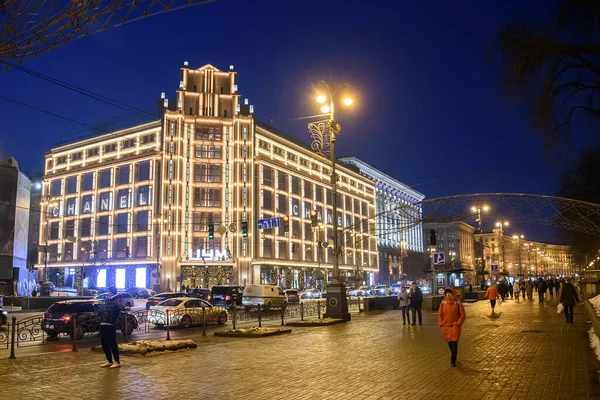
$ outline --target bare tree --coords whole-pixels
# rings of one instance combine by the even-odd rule
[[[545,136],[551,149],[557,148],[569,137],[575,117],[581,114],[594,118],[600,116],[600,93],[595,92],[600,89],[600,33],[598,23],[600,8],[600,0],[560,0],[555,7],[555,18],[535,28],[523,23],[512,24],[502,29],[496,43],[496,48],[500,50],[504,71],[506,88],[517,103],[525,104],[528,108],[532,128]]]

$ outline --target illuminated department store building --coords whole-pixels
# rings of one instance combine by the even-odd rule
[[[40,243],[47,243],[47,254],[41,253],[38,268],[57,285],[79,288],[116,286],[120,288],[160,286],[160,290],[178,290],[182,285],[208,287],[219,284],[269,283],[298,288],[324,286],[331,277],[332,247],[317,244],[333,239],[330,179],[330,163],[311,152],[307,146],[256,120],[251,105],[241,103],[234,69],[221,71],[210,65],[192,71],[184,62],[177,98],[173,100],[161,99],[161,119],[54,148],[46,154]],[[338,210],[339,236],[342,247],[339,261],[342,278],[347,281],[377,283],[378,252],[375,234],[375,187],[372,181],[340,165],[338,171]],[[257,219],[290,216],[288,233],[282,227],[257,230]],[[312,227],[309,212],[317,209],[319,225]],[[209,238],[209,226],[214,227],[214,239]]]

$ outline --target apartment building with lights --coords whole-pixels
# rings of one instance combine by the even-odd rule
[[[341,163],[355,170],[375,183],[376,191],[376,232],[379,254],[379,273],[385,283],[387,284],[386,275],[391,283],[405,279],[420,279],[423,275],[423,264],[425,257],[423,246],[422,211],[421,202],[425,196],[382,171],[365,162],[354,157],[340,158]]]
[[[320,237],[331,236],[330,164],[280,132],[256,121],[252,106],[241,102],[234,69],[222,71],[210,65],[191,70],[184,62],[176,98],[169,101],[162,95],[161,119],[54,148],[46,156],[40,243],[47,243],[48,254],[41,254],[38,265],[56,285],[80,288],[116,285],[120,288],[160,286],[160,290],[175,290],[181,287],[209,287],[216,284],[276,283],[286,287],[318,286],[325,283],[331,271],[331,251],[316,244]],[[345,235],[354,238],[345,243],[339,264],[344,276],[374,281],[378,262],[376,237],[369,233],[369,218],[375,215],[375,195],[373,182],[340,165],[339,202],[339,221]],[[256,221],[261,218],[278,217],[287,214],[291,216],[290,231],[284,234],[282,227],[258,231]],[[319,229],[311,229],[308,212],[311,207],[316,208],[323,223]],[[242,221],[248,222],[247,238],[241,233]],[[214,225],[214,239],[208,239],[208,225]],[[364,226],[360,232],[354,228]]]

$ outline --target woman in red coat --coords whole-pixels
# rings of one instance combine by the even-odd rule
[[[443,338],[448,344],[451,351],[451,366],[456,367],[456,362],[458,347],[458,342],[460,338],[461,329],[466,317],[463,305],[457,298],[455,288],[449,287],[444,291],[445,297],[440,306],[438,313],[438,321],[439,325],[442,329],[442,334]]]

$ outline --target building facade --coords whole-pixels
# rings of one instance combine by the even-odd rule
[[[0,289],[0,293],[19,295],[29,295],[36,285],[35,275],[30,273],[27,261],[27,255],[31,182],[19,169],[17,161],[9,156],[4,162],[0,163]]]
[[[423,274],[423,263],[424,257],[422,219],[422,208],[420,203],[425,196],[365,162],[353,157],[339,159],[341,163],[357,170],[361,175],[366,177],[375,183],[376,191],[376,222],[375,231],[377,238],[379,253],[379,271],[382,283],[394,282],[407,278],[412,280],[421,278]]]
[[[47,265],[50,279],[57,284],[79,288],[115,285],[120,288],[139,286],[175,290],[181,287],[208,287],[219,284],[277,283],[285,287],[304,287],[325,285],[331,268],[331,253],[317,243],[318,229],[313,229],[307,216],[308,209],[316,209],[322,222],[322,236],[331,234],[330,164],[279,132],[254,120],[253,106],[241,103],[234,70],[221,71],[210,65],[192,71],[185,63],[182,69],[179,89],[173,102],[163,98],[160,120],[52,149],[46,156],[46,170],[43,195],[48,200],[43,208],[40,242],[49,242],[47,259],[42,255],[39,266]],[[372,278],[377,269],[377,246],[374,235],[369,233],[367,218],[375,213],[375,195],[373,182],[340,166],[340,220],[344,236],[352,231],[355,239],[344,246],[340,261],[344,277]],[[290,215],[289,233],[282,228],[258,229],[258,219]],[[358,224],[366,226],[359,233],[355,228]]]
[[[426,249],[429,255],[428,260],[428,267],[432,272],[435,271],[437,286],[452,285],[458,286],[476,283],[477,263],[474,236],[475,228],[464,222],[458,221],[443,223],[423,223],[423,230]],[[433,264],[433,253],[440,253],[444,254],[444,262],[437,265]],[[431,240],[432,231],[435,231],[436,245],[432,245]]]

